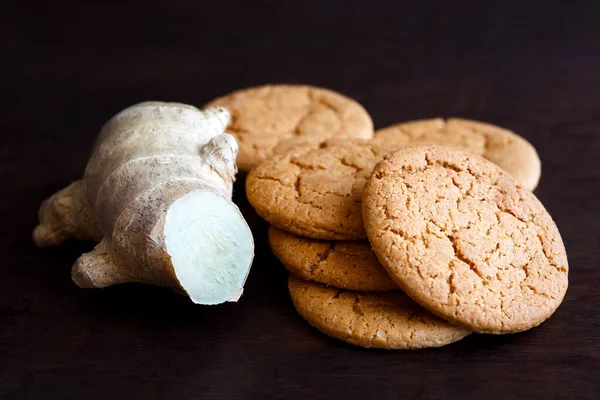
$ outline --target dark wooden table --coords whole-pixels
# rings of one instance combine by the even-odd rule
[[[426,2],[292,1],[194,1],[144,1],[135,5],[76,2],[3,2],[0,18],[0,166],[3,176],[0,297],[0,397],[4,399],[236,398],[251,399],[278,398],[598,398],[600,394],[600,264],[600,2],[475,2],[447,7]],[[537,147],[543,162],[542,180],[536,193],[556,220],[567,247],[570,264],[570,287],[563,305],[551,319],[538,328],[522,334],[499,336],[474,335],[456,344],[440,349],[414,352],[386,352],[352,347],[319,334],[296,315],[286,292],[286,273],[271,255],[266,242],[266,228],[249,207],[239,186],[235,197],[253,228],[257,245],[255,263],[240,303],[211,307],[196,306],[165,289],[132,284],[103,290],[79,290],[70,280],[71,263],[92,244],[74,242],[55,249],[37,249],[29,238],[41,200],[81,175],[93,140],[103,122],[126,106],[147,99],[178,101],[197,105],[235,89],[269,82],[296,82],[330,87],[359,100],[371,113],[377,127],[409,119],[440,116],[459,116],[493,122],[521,133]]]

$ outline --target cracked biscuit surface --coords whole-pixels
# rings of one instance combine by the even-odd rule
[[[375,293],[358,292],[328,288],[317,283],[308,282],[290,274],[288,287],[292,301],[299,314],[313,326],[325,334],[351,344],[369,348],[394,349],[415,349],[431,347],[439,347],[457,341],[470,334],[469,330],[447,323],[424,309],[401,292]]]
[[[498,165],[520,182],[527,189],[534,190],[537,185],[541,175],[541,163],[536,150],[529,142],[522,137],[506,129],[490,124],[471,120],[452,118],[445,120],[441,118],[420,120],[402,123],[383,128],[375,132],[374,141],[385,145],[389,148],[420,144],[432,144],[449,146],[482,156]]]
[[[327,240],[365,240],[366,236],[362,220],[360,203],[364,185],[374,165],[388,152],[366,141],[342,139],[329,139],[318,146],[310,145],[297,147],[284,153],[273,156],[251,171],[246,180],[246,193],[249,201],[261,217],[277,227],[301,236]]]
[[[289,139],[295,140],[299,138],[308,141],[334,137],[342,137],[368,139],[373,136],[373,123],[368,113],[360,104],[349,98],[331,90],[302,85],[266,85],[258,87],[239,90],[214,100],[204,107],[222,106],[227,108],[231,115],[231,122],[226,131],[238,140],[239,150],[237,161],[239,171],[248,171],[273,154],[276,146]]]
[[[568,285],[568,265],[566,253],[560,234],[554,222],[537,198],[501,169],[483,158],[448,148],[433,146],[409,146],[391,153],[378,163],[365,187],[362,208],[367,234],[377,256],[392,278],[409,296],[429,310],[447,320],[478,332],[491,333],[508,333],[522,331],[538,325],[550,316],[562,302]]]
[[[289,271],[305,280],[313,281],[337,288],[364,291],[383,291],[398,290],[397,286],[391,279],[383,268],[372,250],[369,241],[322,241],[298,236],[271,226],[269,230],[269,243],[274,254],[278,259]]]

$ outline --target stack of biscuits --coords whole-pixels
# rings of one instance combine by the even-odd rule
[[[568,287],[568,266],[565,248],[555,223],[532,192],[539,180],[542,166],[533,146],[517,134],[489,124],[461,119],[430,119],[397,124],[374,132],[370,115],[357,102],[332,91],[306,86],[276,85],[238,91],[210,103],[227,107],[233,116],[229,130],[240,142],[239,169],[247,173],[245,193],[258,214],[270,223],[269,242],[276,257],[291,273],[288,284],[293,304],[302,317],[325,334],[358,346],[391,349],[412,349],[444,346],[475,332],[497,334],[520,332],[536,326],[549,317],[561,303]]]

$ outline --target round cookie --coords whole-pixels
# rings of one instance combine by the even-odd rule
[[[237,91],[212,101],[205,107],[221,106],[226,107],[231,115],[231,122],[226,131],[236,137],[239,144],[237,163],[240,171],[248,171],[273,154],[274,148],[279,142],[294,138],[303,138],[309,140],[321,140],[325,138],[338,137],[369,139],[373,136],[373,123],[367,111],[356,101],[331,90],[302,85],[266,85]]]
[[[535,148],[524,138],[508,130],[489,124],[470,120],[453,118],[446,120],[437,117],[437,119],[419,120],[397,124],[379,130],[375,133],[374,141],[395,148],[407,145],[426,144],[435,144],[455,147],[468,152],[482,156],[498,165],[520,182],[526,189],[533,190],[537,185],[541,175],[541,162]]]
[[[404,147],[388,155],[378,163],[364,189],[362,210],[368,237],[379,260],[402,290],[424,307],[443,318],[478,332],[489,333],[507,333],[523,331],[541,323],[555,311],[562,301],[568,286],[568,263],[565,249],[557,227],[538,199],[499,167],[483,158],[446,147],[421,145]]]
[[[452,325],[425,310],[401,292],[373,293],[355,292],[326,287],[319,284],[305,281],[290,274],[288,287],[292,301],[299,314],[313,326],[327,335],[354,345],[370,348],[393,349],[415,349],[431,347],[440,347],[457,341],[472,333],[466,329]]]
[[[363,241],[352,242],[344,241],[322,241],[301,237],[295,235],[271,226],[269,230],[269,243],[274,254],[283,265],[291,272],[302,279],[321,283],[330,286],[342,289],[365,291],[381,291],[398,290],[397,286],[390,278],[377,259],[369,242]]]
[[[262,163],[251,171],[246,180],[246,194],[249,201],[261,217],[277,227],[301,236],[327,240],[365,240],[366,236],[361,215],[360,203],[364,184],[374,165],[388,152],[366,141],[354,140],[331,139],[316,146],[311,145],[298,147],[282,154],[275,155]]]

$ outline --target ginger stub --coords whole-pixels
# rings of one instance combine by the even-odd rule
[[[252,234],[240,211],[231,200],[238,148],[236,140],[224,131],[230,119],[229,111],[218,107],[201,111],[191,106],[176,103],[144,102],[123,110],[105,124],[97,139],[83,177],[43,202],[39,212],[40,223],[33,232],[34,242],[41,247],[55,246],[70,238],[99,241],[94,250],[79,257],[73,266],[72,276],[75,283],[82,288],[98,288],[126,282],[140,282],[182,289],[197,304],[216,304],[239,299],[253,259],[254,249]]]

